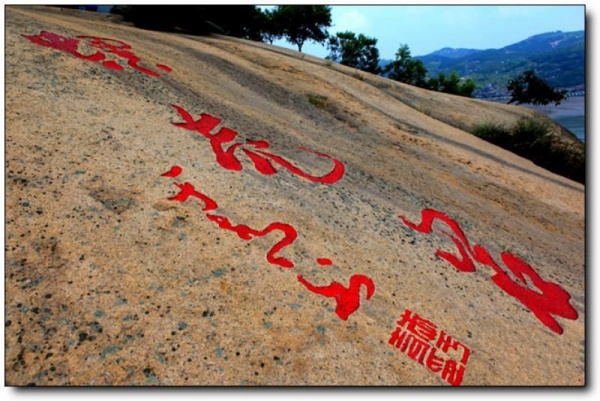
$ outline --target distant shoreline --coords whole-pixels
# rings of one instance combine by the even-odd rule
[[[585,142],[585,96],[572,96],[574,97],[569,97],[558,106],[550,105],[542,106],[528,105],[519,105],[519,106],[539,112],[545,115],[571,131],[581,140]],[[494,102],[501,103],[506,103],[507,101],[494,100]]]
[[[539,112],[547,116],[556,122],[574,133],[581,141],[585,142],[586,133],[585,132],[585,96],[578,96],[574,97],[569,97],[558,106],[550,105],[543,106],[523,105],[522,106]]]
[[[535,110],[553,119],[560,118],[581,116],[585,116],[585,96],[578,96],[574,97],[569,97],[558,106],[550,105],[543,106],[525,105],[520,105],[523,107]]]
[[[518,106],[537,111],[553,119],[558,118],[585,116],[585,96],[575,96],[566,98],[560,105],[556,106],[552,104],[543,106],[539,106],[527,104],[523,104]],[[507,98],[502,100],[492,100],[493,102],[507,104]]]

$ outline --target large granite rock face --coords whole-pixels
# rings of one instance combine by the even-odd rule
[[[5,187],[6,383],[10,385],[543,385],[585,385],[584,356],[585,325],[584,187],[470,135],[464,129],[484,120],[512,122],[520,116],[534,116],[533,111],[421,90],[276,47],[224,37],[196,37],[147,31],[41,7],[6,7],[6,150]]]

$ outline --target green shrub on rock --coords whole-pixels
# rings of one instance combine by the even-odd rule
[[[530,118],[521,118],[512,126],[508,127],[503,124],[489,121],[478,124],[473,128],[472,133],[476,136],[525,158],[548,170],[581,183],[585,184],[585,146],[577,142],[564,141],[558,136],[552,135],[551,126],[546,122]]]

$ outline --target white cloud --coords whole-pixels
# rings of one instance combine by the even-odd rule
[[[364,33],[364,30],[370,29],[371,25],[366,16],[362,14],[356,10],[349,10],[343,12],[340,16],[334,19],[333,24],[334,24],[333,29],[336,32],[351,31],[355,33]]]

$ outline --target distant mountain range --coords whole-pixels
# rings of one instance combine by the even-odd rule
[[[445,57],[450,59],[454,59],[458,58],[465,57],[481,52],[481,50],[473,49],[469,49],[461,48],[457,49],[446,47],[431,53],[426,56],[436,56]]]
[[[506,86],[508,81],[524,71],[530,69],[534,69],[537,75],[545,80],[554,87],[575,91],[583,91],[585,80],[585,31],[567,32],[556,31],[533,36],[514,44],[498,49],[489,49],[485,50],[444,48],[423,56],[415,56],[416,59],[422,60],[429,72],[429,76],[436,76],[440,73],[449,74],[454,70],[462,77],[469,78],[476,82],[477,86],[475,97],[489,97],[507,95]],[[383,60],[383,64],[387,64],[388,60]]]

